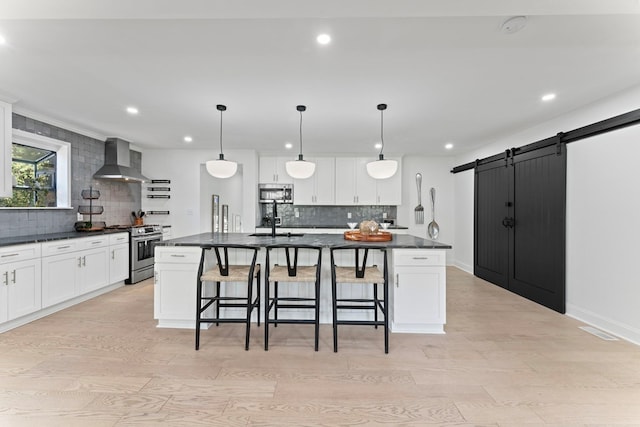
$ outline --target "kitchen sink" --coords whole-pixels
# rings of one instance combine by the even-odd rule
[[[276,232],[275,237],[300,237],[305,235],[302,233],[277,233]],[[254,234],[250,234],[250,236],[259,237],[272,237],[272,233],[252,233]]]

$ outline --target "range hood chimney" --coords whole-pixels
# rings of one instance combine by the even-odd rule
[[[105,142],[105,165],[94,174],[94,179],[106,179],[127,182],[145,182],[150,180],[137,171],[130,167],[130,143],[119,138],[108,138]]]

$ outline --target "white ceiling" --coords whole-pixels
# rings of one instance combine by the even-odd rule
[[[0,47],[0,97],[14,101],[14,110],[52,119],[102,136],[122,137],[141,147],[186,148],[218,148],[219,116],[215,104],[227,104],[224,116],[224,151],[244,148],[267,152],[297,155],[299,116],[295,105],[304,103],[304,154],[358,153],[375,156],[374,143],[380,139],[380,115],[375,106],[382,101],[390,106],[384,116],[385,154],[451,155],[469,150],[512,132],[555,117],[612,94],[640,84],[640,0],[506,0],[235,0],[109,0],[3,0],[0,4],[0,31],[7,43]],[[505,34],[499,29],[507,17],[527,15],[527,27],[514,34]],[[314,37],[324,31],[334,38],[329,46],[318,46]],[[544,104],[539,98],[548,91],[557,93],[556,100]],[[124,110],[129,104],[139,108],[140,114],[132,118]],[[456,144],[452,153],[442,148],[447,141]],[[181,141],[186,134],[195,138],[190,145]],[[287,140],[295,145],[288,153],[283,146]]]

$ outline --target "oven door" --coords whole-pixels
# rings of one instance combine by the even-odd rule
[[[157,243],[162,241],[162,233],[154,234],[153,235],[139,236],[132,237],[131,244],[132,245],[131,252],[131,268],[133,271],[145,268],[146,267],[153,266],[154,262],[154,250]]]

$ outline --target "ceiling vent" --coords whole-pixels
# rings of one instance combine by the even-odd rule
[[[506,19],[502,24],[501,27],[501,32],[505,34],[513,34],[521,30],[526,26],[527,20],[526,16],[517,16]]]

